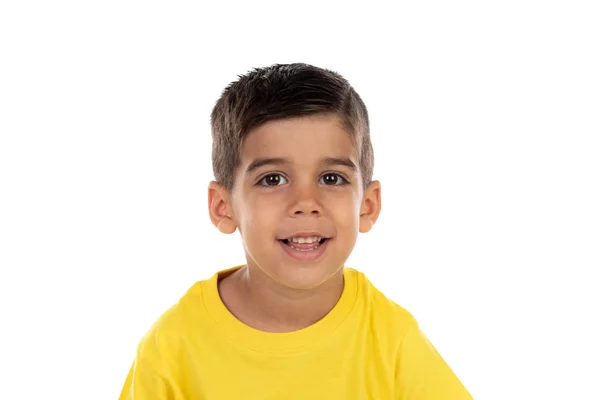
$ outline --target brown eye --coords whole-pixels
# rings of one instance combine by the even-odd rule
[[[264,177],[259,181],[259,185],[266,186],[278,186],[287,183],[287,181],[285,177],[284,177],[280,174],[269,174]]]
[[[320,183],[327,185],[340,185],[347,184],[348,182],[345,178],[340,175],[336,173],[327,173],[322,176],[320,180]]]

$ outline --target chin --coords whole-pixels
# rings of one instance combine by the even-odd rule
[[[317,288],[322,285],[334,276],[343,267],[333,269],[315,265],[310,266],[304,265],[291,265],[288,263],[281,266],[274,271],[273,274],[269,274],[273,279],[283,286],[295,289],[305,290],[309,290]]]
[[[324,251],[316,257],[295,257],[294,253],[290,256],[290,252],[283,248],[284,245],[278,241],[275,249],[275,253],[269,250],[255,253],[253,258],[250,252],[246,252],[247,258],[265,275],[284,287],[301,290],[309,290],[317,288],[325,283],[340,272],[344,266],[343,259],[333,260],[329,257],[335,253],[335,247],[327,246],[323,246],[329,250]]]

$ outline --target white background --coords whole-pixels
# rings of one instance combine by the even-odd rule
[[[335,4],[326,1],[226,3],[132,1],[56,2],[3,1],[0,9],[0,392],[1,399],[117,399],[138,342],[153,321],[197,280],[210,277],[214,272],[244,262],[239,236],[223,236],[208,222],[206,188],[211,177],[209,113],[225,85],[253,67],[301,61],[336,70],[349,79],[369,107],[376,158],[375,177],[383,183],[383,213],[373,232],[362,236],[348,265],[364,271],[376,286],[415,315],[427,335],[476,399],[600,399],[600,326],[597,270],[600,266],[600,32],[595,1],[469,1]]]

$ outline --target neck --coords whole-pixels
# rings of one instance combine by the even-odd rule
[[[332,278],[315,288],[309,289],[296,289],[285,286],[275,281],[262,272],[258,267],[247,266],[237,271],[235,280],[237,287],[247,300],[245,305],[247,321],[242,321],[257,329],[273,332],[289,332],[305,328],[319,321],[332,310],[337,303],[342,293],[344,285],[343,269],[337,272]]]

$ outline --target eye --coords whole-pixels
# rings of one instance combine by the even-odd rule
[[[319,183],[325,184],[326,185],[344,185],[349,183],[344,177],[339,174],[335,173],[325,173],[327,174],[322,175],[319,181]]]
[[[265,186],[278,186],[287,183],[287,179],[282,175],[280,174],[269,174],[265,176],[258,182],[258,185]]]

